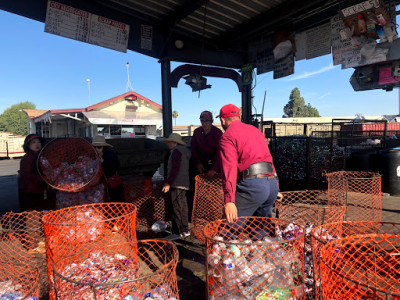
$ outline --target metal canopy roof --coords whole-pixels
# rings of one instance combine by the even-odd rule
[[[288,29],[297,32],[328,22],[330,17],[336,15],[339,10],[361,2],[362,1],[329,0],[190,0],[56,0],[58,2],[130,25],[130,33],[128,45],[128,49],[159,59],[167,58],[174,61],[233,68],[239,68],[245,64],[254,62],[259,51],[267,51],[272,50],[272,36],[278,29]],[[46,14],[47,0],[2,0],[0,4],[1,9],[33,19],[44,22]],[[141,25],[151,25],[153,30],[152,50],[142,49],[140,41],[141,33]],[[178,40],[182,42],[181,50],[175,46]],[[395,0],[391,2],[399,4],[400,0]]]

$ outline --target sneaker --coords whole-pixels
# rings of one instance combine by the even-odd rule
[[[181,239],[182,238],[189,237],[191,235],[189,231],[185,232],[184,232],[180,234]]]
[[[167,236],[166,235],[165,239],[171,241],[173,241],[181,238],[181,235],[179,234],[171,234]]]

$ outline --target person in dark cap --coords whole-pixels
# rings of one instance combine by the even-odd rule
[[[193,135],[191,141],[191,145],[192,159],[198,173],[199,174],[207,173],[209,176],[213,176],[217,172],[219,172],[220,162],[218,153],[219,141],[222,135],[222,131],[218,128],[216,126],[212,125],[213,121],[213,117],[211,111],[203,111],[200,116],[201,127],[194,130]]]
[[[117,172],[120,166],[120,163],[117,155],[113,149],[112,145],[106,142],[105,136],[95,136],[92,141],[92,145],[95,149],[99,157],[100,161],[102,165],[103,173],[107,181],[108,193],[110,202],[124,202],[124,193],[122,181]]]
[[[24,141],[23,147],[25,154],[20,161],[19,180],[19,189],[20,207],[21,211],[38,210],[46,210],[51,209],[50,204],[45,198],[47,185],[40,175],[37,166],[37,160],[41,149],[44,142],[43,138],[36,134],[29,134]]]
[[[222,185],[224,194],[225,206],[225,212],[227,221],[231,223],[237,220],[238,217],[251,216],[272,217],[272,210],[279,191],[278,183],[272,157],[270,153],[266,139],[260,130],[253,126],[248,124],[242,123],[240,119],[240,109],[236,106],[232,104],[227,104],[221,108],[219,116],[222,127],[225,131],[221,138],[220,144]]]
[[[168,162],[168,174],[162,191],[166,193],[170,192],[171,200],[173,208],[173,221],[172,234],[165,238],[172,240],[180,238],[184,238],[190,236],[189,228],[188,213],[187,196],[186,194],[189,189],[189,162],[191,154],[185,143],[180,135],[176,133],[171,133],[168,138],[165,138],[164,141],[171,151]]]

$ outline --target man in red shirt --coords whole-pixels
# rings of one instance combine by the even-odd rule
[[[225,131],[221,138],[220,144],[221,166],[221,173],[225,204],[225,212],[227,221],[231,223],[237,220],[238,217],[247,216],[253,216],[272,217],[272,209],[278,194],[279,189],[272,157],[270,153],[266,139],[260,130],[253,126],[240,122],[240,109],[231,103],[221,108],[219,116],[221,124]]]

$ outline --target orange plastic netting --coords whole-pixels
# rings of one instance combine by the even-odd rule
[[[157,221],[164,221],[166,222],[171,221],[172,215],[172,205],[168,194],[163,193],[162,189],[164,182],[163,177],[158,177],[151,178],[139,177],[131,177],[123,180],[125,197],[125,201],[134,204],[137,208],[137,224],[148,229]]]
[[[338,171],[340,172],[327,173],[326,175],[328,183],[328,195],[329,199],[333,204],[338,203],[346,206],[346,210],[345,221],[381,221],[382,200],[381,185],[381,177],[378,173],[359,171]]]
[[[173,242],[157,240],[143,240],[141,241],[104,246],[82,254],[68,257],[59,261],[54,264],[54,274],[56,298],[65,300],[72,299],[167,299],[179,299],[176,272],[178,260],[178,251]]]
[[[195,190],[191,223],[190,232],[198,239],[205,244],[204,231],[205,226],[210,222],[224,218],[224,199],[221,179],[219,175],[215,175],[213,178],[206,175],[197,175],[195,178]]]
[[[312,256],[310,235],[312,228],[327,223],[343,221],[346,209],[344,205],[329,203],[326,191],[316,190],[307,190],[301,191],[282,192],[283,196],[281,200],[277,200],[275,204],[276,216],[281,219],[296,223],[304,226],[306,233],[306,242],[304,246],[305,256],[305,291],[308,297],[313,297],[314,293],[314,272]]]
[[[259,217],[242,217],[233,223],[229,223],[225,220],[217,220],[206,225],[204,231],[207,249],[207,255],[206,268],[208,299],[305,299],[304,284],[304,245],[305,231],[302,226],[284,220]]]
[[[98,203],[66,208],[44,215],[43,220],[44,230],[46,241],[47,264],[50,286],[52,286],[53,280],[52,275],[54,262],[75,254],[88,253],[95,249],[111,244],[131,242],[136,240],[136,208],[133,204],[127,203]],[[54,294],[52,288],[49,295],[54,299]]]
[[[295,222],[304,226],[316,226],[328,223],[342,221],[346,210],[345,206],[334,202],[329,202],[326,191],[316,190],[307,190],[303,191],[298,191],[282,192],[283,198],[275,202],[276,217],[286,220]]]
[[[14,263],[0,262],[0,299],[39,299],[39,268],[28,265],[18,263]]]
[[[398,258],[400,246],[400,235],[380,234],[364,234],[366,235],[351,236],[331,241],[322,247],[320,251],[321,259],[321,279],[322,295],[324,299],[400,299],[400,286],[399,273],[400,263]]]
[[[35,211],[30,211],[21,213],[7,212],[0,218],[1,227],[0,234],[0,261],[7,265],[2,271],[3,277],[9,274],[9,276],[20,273],[31,278],[27,285],[23,288],[30,288],[38,283],[40,290],[40,295],[44,295],[48,294],[48,285],[45,248],[45,242],[42,221],[43,212]],[[38,270],[38,281],[33,282],[35,276],[32,275]],[[21,273],[22,265],[26,268],[27,275],[25,271]]]
[[[392,236],[400,236],[400,223],[377,222],[369,221],[361,221],[359,222],[340,222],[325,224],[312,229],[311,234],[313,259],[314,263],[314,271],[315,289],[316,299],[320,299],[322,297],[321,272],[321,250],[325,245],[331,241],[344,238],[351,236],[371,235],[372,234]],[[347,297],[343,299],[362,299],[362,297],[358,298]],[[372,299],[382,299],[378,297]]]
[[[39,155],[38,164],[38,170],[44,181],[57,190],[69,192],[76,192],[81,191],[88,187],[96,185],[100,181],[102,174],[102,167],[96,151],[88,141],[82,138],[72,137],[68,138],[61,138],[50,141],[42,150]]]

